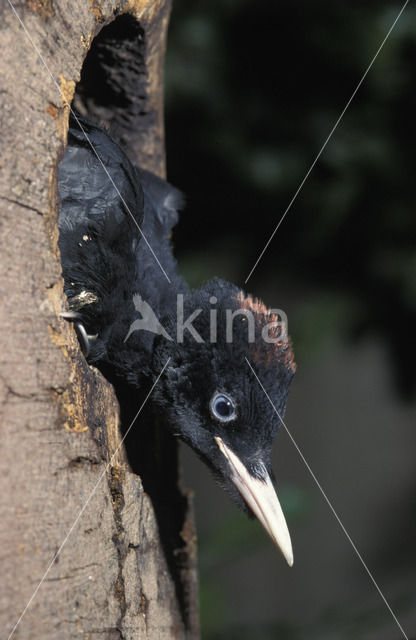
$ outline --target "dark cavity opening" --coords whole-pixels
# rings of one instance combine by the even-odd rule
[[[107,25],[103,27],[94,40],[84,62],[80,80],[77,86],[72,106],[82,115],[93,122],[110,130],[111,134],[134,159],[140,156],[141,133],[155,124],[154,114],[148,108],[148,98],[147,94],[148,78],[145,60],[145,32],[141,25],[132,15],[123,14]]]

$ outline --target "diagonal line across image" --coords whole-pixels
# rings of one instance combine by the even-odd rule
[[[249,280],[287,214],[343,117],[400,17],[410,0],[406,0],[397,16],[350,98],[344,108],[300,185],[249,274],[245,282]],[[104,476],[125,439],[169,363],[170,357],[159,374],[131,424],[128,428],[124,436],[98,480],[90,495],[71,526],[67,534],[15,625],[9,637],[11,639],[26,612],[39,590],[57,557],[58,557],[94,494],[101,480]],[[302,459],[359,559],[372,581],[387,608],[394,619],[404,638],[408,640],[407,636],[355,545],[317,479],[276,409],[250,363],[246,357],[247,363],[260,386],[281,422]],[[90,146],[123,204],[126,210],[133,219],[135,223],[166,279],[170,282],[169,278],[139,226],[108,171],[97,152],[78,118],[70,106],[61,94],[62,99],[73,115]],[[12,2],[8,0],[10,6],[37,54],[60,92],[61,90],[50,69],[19,16]]]
[[[315,158],[309,168],[287,207],[259,255],[256,261],[245,280],[245,285],[248,282],[274,237],[277,231],[283,222],[286,216],[303,187],[309,176],[322,154],[331,138],[368,74],[394,28],[410,0],[406,0],[389,29],[357,85],[324,142]]]
[[[111,465],[116,455],[120,449],[138,417],[143,409],[164,372],[170,360],[169,357],[141,405],[135,416],[131,422],[124,435],[98,479],[88,497],[68,531],[66,535],[47,568],[44,574],[26,605],[7,639],[11,640],[30,605],[33,601],[52,567],[61,553],[68,540],[95,493],[98,487]]]
[[[11,0],[7,0],[16,18],[19,22],[36,53],[47,71],[58,90],[64,105],[69,108],[71,114],[77,123],[84,136],[98,160],[112,185],[119,197],[123,205],[135,224],[158,265],[168,282],[172,283],[169,277],[152,248],[133,214],[121,194],[113,179],[96,150],[80,121],[71,106],[67,101],[64,96],[61,89],[45,59],[33,40],[22,20],[18,14]]]
[[[246,362],[277,416],[281,424],[284,428],[291,441],[301,458],[330,509],[364,568],[382,599],[384,603],[401,632],[405,640],[409,640],[403,628],[388,602],[364,560],[353,540],[345,527],[327,495],[292,435],[273,403],[270,397],[246,356]]]

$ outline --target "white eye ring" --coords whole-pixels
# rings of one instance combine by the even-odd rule
[[[213,416],[215,418],[221,422],[229,422],[233,420],[237,417],[236,406],[234,401],[231,397],[224,393],[216,392],[213,396],[210,402],[210,409]]]

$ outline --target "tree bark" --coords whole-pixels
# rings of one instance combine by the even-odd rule
[[[11,639],[164,639],[198,637],[194,526],[190,498],[178,486],[176,444],[157,424],[148,424],[134,436],[134,446],[152,456],[154,470],[146,469],[146,480],[133,472],[141,467],[121,442],[118,401],[110,384],[83,359],[72,327],[58,316],[66,307],[57,241],[57,170],[65,148],[70,102],[94,122],[107,124],[135,161],[163,176],[162,68],[170,0],[27,0],[13,5],[27,30],[27,34],[7,1],[3,2],[1,42],[0,135],[2,150],[0,165],[1,255],[0,409],[2,420],[2,453],[0,461],[2,579],[0,590],[0,626]],[[124,407],[124,423],[139,409],[129,400]]]

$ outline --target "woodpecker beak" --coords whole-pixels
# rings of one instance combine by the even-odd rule
[[[234,484],[247,504],[283,554],[289,566],[293,566],[293,551],[290,536],[284,515],[269,475],[265,471],[265,479],[260,479],[252,477],[245,466],[232,450],[226,446],[220,437],[215,437],[215,441],[228,462],[231,472],[231,479]]]

